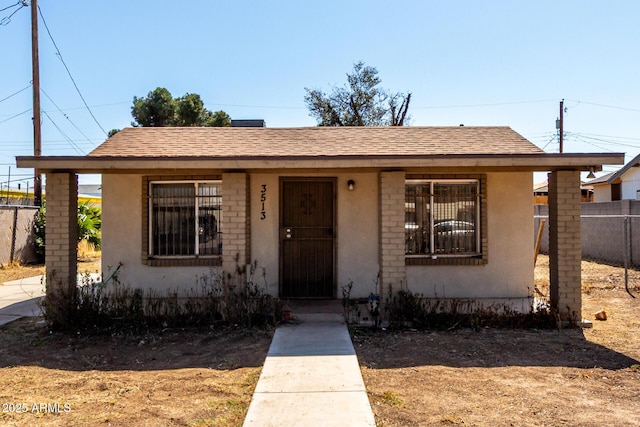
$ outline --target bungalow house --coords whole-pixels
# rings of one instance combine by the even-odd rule
[[[621,200],[640,200],[640,155],[638,155],[614,173],[610,173],[594,179],[587,183],[593,186],[594,190],[594,201],[599,202],[607,202]]]
[[[407,289],[428,297],[463,298],[506,301],[521,309],[528,309],[533,282],[533,226],[531,189],[534,171],[549,171],[552,303],[563,311],[580,313],[580,171],[623,162],[623,154],[547,154],[508,127],[317,127],[309,128],[126,128],[83,157],[18,157],[18,167],[37,168],[47,174],[47,274],[50,294],[76,284],[75,221],[77,174],[102,173],[103,219],[103,270],[121,263],[120,280],[130,286],[156,290],[193,288],[196,278],[213,270],[231,273],[256,260],[265,270],[268,293],[284,298],[339,298],[341,286],[353,281],[352,297],[366,297],[372,292]]]

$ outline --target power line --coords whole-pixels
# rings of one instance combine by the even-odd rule
[[[627,140],[632,141],[636,141],[640,142],[640,138],[629,137],[617,136],[606,135],[600,134],[583,133],[579,132],[581,133],[575,133],[573,134],[584,136],[598,137],[614,139]]]
[[[91,142],[90,138],[83,132],[82,131],[65,113],[63,113],[59,106],[53,101],[45,91],[41,88],[41,91],[49,101],[51,101],[61,114],[75,127],[78,132],[84,136],[87,141]]]
[[[24,88],[2,99],[0,99],[0,103],[11,98],[12,97],[30,88],[32,86],[30,85],[29,85]]]
[[[0,121],[0,124],[6,122],[10,120],[26,113],[32,110],[31,108],[28,109],[20,113],[14,115],[2,121]]]
[[[22,1],[18,1],[18,2],[14,4],[1,9],[0,8],[0,12],[4,11],[11,8],[15,7],[23,3]],[[25,6],[24,3],[23,6]]]
[[[109,135],[100,124],[95,116],[89,107],[85,99],[81,93],[67,65],[64,60],[60,51],[52,36],[45,19],[41,11],[41,7],[38,7],[38,11],[42,20],[46,30],[56,50],[56,54],[59,58],[64,66],[75,88],[87,110],[95,122],[105,135]]]
[[[574,100],[568,99],[568,101],[577,102],[579,105],[580,103],[584,104],[596,106],[608,108],[636,112],[640,112],[640,109],[629,108],[625,107],[614,106],[605,104],[586,102],[587,101]]]
[[[10,15],[6,16],[0,20],[0,26],[4,26],[8,25],[11,21],[11,19],[18,11],[27,6],[26,1],[19,1],[15,4],[10,6],[8,6],[0,10],[0,12],[12,8],[12,7],[21,6],[10,14]]]
[[[542,103],[546,102],[557,101],[554,99],[546,99],[542,100],[518,101],[495,103],[467,104],[455,105],[432,106],[418,107],[411,107],[411,109],[437,109],[460,108],[469,108],[482,107],[497,106],[512,105],[523,104]]]
[[[554,134],[547,143],[544,147],[542,147],[543,152],[547,147],[548,146],[556,139],[557,139],[557,135],[555,134]]]
[[[86,152],[85,152],[79,148],[57,124],[49,115],[48,113],[44,112],[43,112],[45,116],[49,119],[54,126],[59,132],[69,143],[74,150],[75,150],[77,154],[82,155],[86,155]]]
[[[610,141],[605,139],[586,136],[585,135],[569,133],[567,136],[572,137],[572,138],[586,143],[591,144],[591,141],[596,141],[601,144],[605,144],[609,145],[636,148],[640,148],[640,143],[636,144],[632,144],[627,142],[614,141]]]

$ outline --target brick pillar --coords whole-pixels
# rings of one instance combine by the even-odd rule
[[[63,316],[67,307],[63,302],[73,303],[77,288],[77,242],[78,234],[77,211],[77,201],[78,191],[77,176],[73,173],[47,173],[46,178],[46,250],[45,254],[46,266],[46,291],[47,299],[62,311]]]
[[[222,226],[223,238],[222,255],[223,271],[227,277],[234,277],[240,267],[241,271],[238,279],[244,279],[244,268],[249,262],[249,253],[248,248],[249,240],[249,213],[248,202],[249,181],[246,173],[222,173],[222,180],[223,211]]]
[[[386,293],[390,285],[395,293],[402,289],[402,285],[406,282],[404,221],[405,217],[405,176],[404,171],[398,172],[381,172],[379,177],[380,195],[380,265],[381,293]]]
[[[557,171],[549,174],[549,218],[550,292],[551,305],[558,310],[562,318],[573,318],[579,321],[581,316],[581,216],[580,181],[580,171]]]

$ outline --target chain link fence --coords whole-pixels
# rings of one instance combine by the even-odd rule
[[[612,287],[619,285],[624,286],[629,293],[640,286],[640,201],[630,200],[601,203],[582,203],[581,222],[582,270],[583,286],[590,280],[609,281]],[[543,230],[540,235],[539,248],[543,265],[547,261],[544,256],[549,254],[549,221],[547,205],[534,205],[534,220],[535,232],[534,239],[538,240],[538,234],[542,223]],[[545,278],[536,264],[536,287],[545,287]],[[613,267],[607,270],[598,269],[600,277],[591,277],[595,268],[590,267],[594,263]],[[547,274],[546,280],[547,284],[549,279]]]

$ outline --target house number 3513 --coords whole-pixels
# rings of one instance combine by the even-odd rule
[[[261,208],[260,219],[264,220],[266,219],[266,215],[265,204],[266,200],[267,186],[266,184],[262,184],[261,187],[261,196],[260,194]]]

